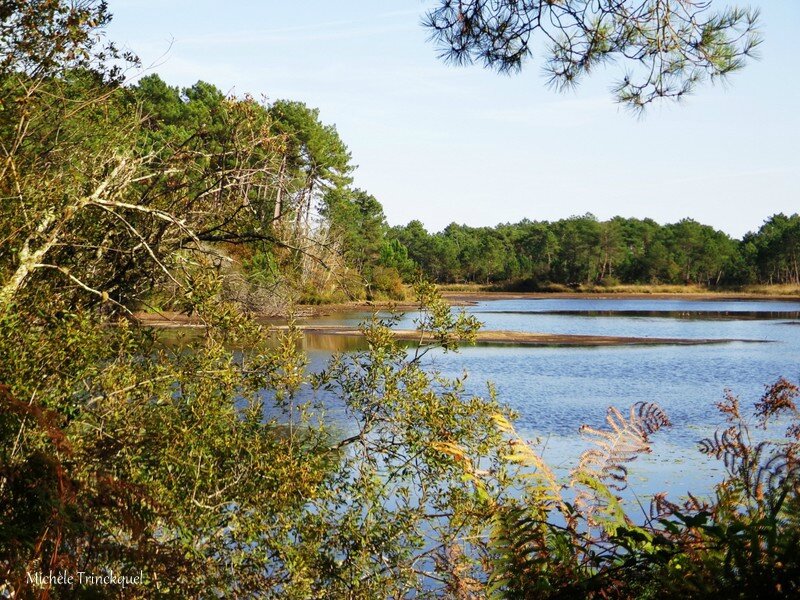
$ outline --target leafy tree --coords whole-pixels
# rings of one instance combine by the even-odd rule
[[[330,190],[324,195],[321,215],[327,220],[333,239],[343,247],[341,253],[347,266],[355,270],[361,277],[366,290],[367,298],[372,299],[374,291],[387,293],[396,299],[400,299],[403,294],[400,268],[404,270],[409,278],[414,266],[408,264],[407,254],[402,246],[389,246],[386,240],[386,235],[388,228],[382,206],[375,197],[359,189],[340,188]],[[400,247],[405,255],[401,254]]]
[[[767,283],[800,283],[800,215],[794,214],[788,217],[782,213],[771,216],[761,227],[758,232],[749,234],[745,237],[744,242],[748,247],[748,254],[751,258],[760,281]]]
[[[528,276],[535,280],[548,280],[552,279],[551,271],[555,260],[560,250],[559,241],[552,229],[545,223],[532,223],[522,222],[522,231],[518,242],[518,246],[529,265]]]
[[[398,239],[386,239],[381,247],[379,263],[383,266],[390,268],[396,269],[405,282],[410,282],[417,276],[419,267],[409,256],[406,248]]]
[[[607,277],[612,277],[617,268],[622,261],[626,250],[623,244],[622,229],[620,222],[616,219],[600,223],[600,233],[598,242],[600,255],[600,268],[597,277],[598,281],[602,282]]]
[[[309,217],[311,210],[328,190],[341,188],[351,182],[350,174],[354,167],[350,163],[351,156],[334,126],[322,124],[319,120],[319,110],[308,108],[303,102],[280,100],[270,106],[269,113],[272,120],[271,130],[283,139],[285,160],[282,166],[279,193],[286,193],[292,200],[292,206],[286,207],[280,197],[276,199],[275,214],[277,218],[289,209],[295,211],[298,222]]]
[[[346,259],[352,267],[363,273],[368,267],[376,264],[379,258],[385,234],[388,228],[382,206],[375,197],[360,189],[351,190],[346,188],[340,188],[328,192],[324,198],[321,213],[328,221],[331,229],[342,242]]]
[[[123,66],[109,64],[122,57],[124,63],[138,63],[136,57],[129,53],[121,54],[113,44],[105,40],[101,29],[110,22],[111,16],[106,2],[95,0],[79,0],[68,2],[45,0],[6,0],[0,8],[0,78],[22,74],[34,80],[55,75],[66,70],[78,68],[98,68],[112,81],[121,75]]]
[[[413,220],[404,226],[397,226],[391,229],[389,233],[390,239],[398,241],[407,251],[409,257],[420,266],[423,271],[430,277],[439,280],[432,275],[433,270],[431,265],[433,248],[433,240],[422,223],[418,220]]]
[[[171,272],[182,261],[175,251],[207,242],[275,239],[253,215],[253,192],[274,173],[277,147],[263,129],[264,108],[248,100],[230,100],[210,93],[183,103],[181,110],[214,116],[204,127],[182,117],[181,130],[163,131],[154,136],[153,129],[159,126],[158,115],[151,116],[143,129],[136,119],[137,94],[103,82],[95,73],[74,70],[56,78],[36,82],[36,95],[29,94],[30,87],[9,80],[6,89],[25,100],[17,111],[8,111],[0,133],[6,154],[2,187],[4,197],[14,200],[3,203],[3,216],[22,241],[0,253],[0,270],[9,275],[0,291],[0,302],[7,302],[37,276],[42,276],[36,290],[65,284],[76,293],[93,295],[98,302],[119,302],[123,295],[130,310],[163,280],[179,294],[181,285]],[[155,265],[149,284],[136,274],[142,261]],[[13,203],[24,203],[26,211],[18,211]]]
[[[707,285],[719,283],[729,266],[733,256],[737,251],[736,246],[725,233],[715,231],[711,228],[700,224],[690,219],[684,219],[678,223],[671,225],[666,228],[675,263],[680,273],[680,277],[684,283],[698,283]]]
[[[427,259],[429,266],[430,272],[435,280],[448,281],[463,281],[465,277],[465,268],[461,261],[461,250],[457,241],[453,237],[442,234],[436,234],[432,236],[432,243],[427,253]]]
[[[658,280],[657,273],[662,269],[658,265],[662,261],[660,257],[666,253],[658,238],[661,228],[653,219],[624,219],[620,217],[613,219],[618,221],[625,250],[625,256],[618,270],[621,280],[629,282],[636,281],[649,282]]]
[[[556,225],[557,234],[560,240],[560,252],[558,258],[557,272],[562,280],[568,284],[587,283],[593,282],[599,273],[600,259],[599,254],[600,226],[596,218],[590,214],[580,217],[576,216],[560,221]]]
[[[440,0],[437,7],[428,12],[424,21],[444,58],[457,64],[479,63],[502,72],[519,71],[536,50],[544,56],[544,65],[550,84],[560,88],[572,86],[602,64],[619,63],[625,73],[613,87],[616,100],[637,111],[656,99],[679,99],[707,80],[716,81],[742,68],[760,42],[757,31],[758,11],[726,6],[715,11],[713,2],[688,2],[681,0],[627,0],[612,2],[590,2],[586,0],[565,0],[556,2],[547,0],[495,2],[488,0]]]
[[[168,181],[171,190],[181,187],[191,196],[216,203],[214,214],[226,214],[236,221],[223,221],[199,232],[207,240],[236,242],[238,237],[275,243],[279,241],[271,230],[272,216],[271,190],[275,187],[283,155],[280,140],[268,130],[271,123],[267,108],[248,97],[241,99],[228,98],[215,86],[201,81],[183,90],[169,86],[156,75],[148,75],[130,89],[132,102],[144,116],[143,143],[146,150],[157,153],[156,158],[163,161],[180,160],[184,175],[182,179],[173,175]],[[235,189],[240,197],[234,200],[228,193]]]

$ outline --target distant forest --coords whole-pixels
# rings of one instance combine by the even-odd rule
[[[470,227],[454,223],[437,233],[429,233],[419,220],[391,228],[378,198],[353,186],[353,158],[335,126],[321,122],[318,110],[289,99],[268,104],[227,95],[206,81],[178,89],[151,73],[127,88],[83,68],[68,68],[57,78],[45,78],[34,87],[24,77],[5,82],[5,120],[0,135],[7,147],[17,149],[16,168],[24,182],[6,178],[0,186],[4,197],[13,199],[26,184],[32,189],[36,213],[5,209],[0,216],[0,226],[19,242],[0,251],[0,278],[7,278],[0,301],[22,291],[33,278],[66,295],[89,292],[96,302],[127,300],[135,308],[185,310],[186,298],[164,261],[143,280],[132,277],[145,253],[148,258],[182,250],[190,241],[221,255],[217,268],[225,273],[222,295],[248,312],[282,314],[292,302],[311,304],[362,299],[405,299],[410,284],[422,277],[432,282],[493,284],[505,289],[545,289],[548,285],[691,284],[711,287],[750,284],[800,284],[800,216],[777,214],[740,240],[687,218],[674,224],[618,217],[602,222],[590,214],[550,222],[529,220],[492,227]],[[70,228],[58,229],[40,251],[53,257],[53,263],[41,263],[27,248],[26,238],[37,239],[35,223],[50,224],[52,206],[61,206]],[[83,200],[76,206],[93,210],[79,225],[72,217],[82,212],[67,202],[113,174],[123,200]],[[128,248],[112,246],[133,227],[138,232]],[[48,180],[38,173],[56,173],[54,157],[71,173]],[[18,121],[34,123],[18,132]],[[115,210],[135,211],[123,219]],[[77,268],[87,271],[75,284]],[[184,231],[167,235],[173,225]],[[115,159],[125,164],[114,170]]]
[[[661,225],[652,220],[615,217],[604,222],[588,214],[551,222],[524,220],[515,224],[503,224],[492,227],[469,227],[453,223],[439,233],[428,233],[420,221],[414,220],[406,225],[392,228],[388,237],[407,250],[408,257],[430,278],[439,283],[516,283],[522,287],[534,287],[548,283],[571,285],[586,284],[694,284],[708,286],[751,284],[800,284],[800,215],[777,214],[767,219],[757,232],[747,233],[741,241],[689,218],[673,224]]]

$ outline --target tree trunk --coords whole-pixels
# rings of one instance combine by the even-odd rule
[[[274,210],[273,221],[275,223],[279,223],[282,213],[282,204],[283,182],[283,178],[285,173],[286,161],[286,157],[284,156],[279,169],[276,199]]]
[[[0,289],[0,312],[6,310],[33,270],[40,267],[46,255],[59,240],[62,232],[76,214],[90,203],[101,200],[112,185],[119,187],[125,184],[133,170],[128,168],[129,164],[127,160],[121,159],[119,163],[112,171],[97,187],[93,193],[62,209],[60,215],[56,215],[51,209],[47,211],[34,232],[25,241],[18,254],[18,265],[16,270]],[[47,233],[47,237],[44,243],[35,250],[31,252],[31,243],[38,237]]]

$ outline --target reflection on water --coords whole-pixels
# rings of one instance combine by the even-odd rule
[[[356,335],[326,334],[306,332],[301,339],[300,347],[307,352],[321,351],[329,354],[362,350],[367,347],[364,337]],[[168,347],[181,347],[202,340],[206,330],[201,327],[169,327],[155,330],[159,342]],[[267,340],[267,345],[271,347],[277,346],[277,334],[273,332]]]
[[[306,333],[304,336],[303,349],[307,351],[326,351],[332,353],[345,352],[363,350],[367,348],[367,344],[362,336],[338,335],[314,333]]]

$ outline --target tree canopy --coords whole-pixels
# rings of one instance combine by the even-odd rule
[[[706,286],[749,284],[798,284],[798,216],[778,214],[770,217],[758,231],[749,233],[740,240],[688,218],[672,224],[661,225],[652,220],[616,217],[604,222],[589,214],[551,222],[524,220],[515,224],[502,224],[495,227],[470,227],[453,223],[439,233],[428,233],[419,220],[391,228],[387,236],[405,245],[410,260],[415,261],[427,276],[441,283],[496,283],[534,288],[553,283],[573,286],[583,284],[690,284]]]

